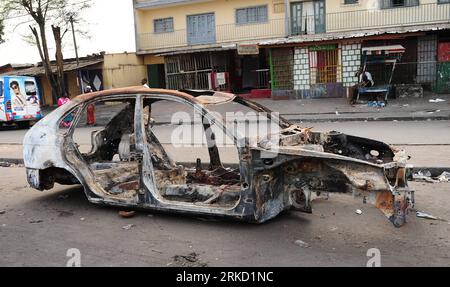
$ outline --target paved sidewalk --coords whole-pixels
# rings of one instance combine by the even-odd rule
[[[333,98],[290,100],[254,99],[253,101],[262,104],[275,112],[279,112],[285,118],[294,122],[315,122],[338,121],[388,121],[435,120],[450,120],[450,95],[441,95],[426,93],[423,98],[395,99],[391,99],[386,107],[380,108],[370,107],[366,104],[349,105],[347,98]],[[178,105],[163,105],[157,111],[153,111],[153,116],[158,115],[159,120],[165,122],[170,122],[173,114],[180,109]],[[232,112],[242,111],[240,105],[220,105],[212,108],[214,110]],[[108,111],[107,106],[97,106],[97,119],[101,121],[102,116],[108,116]],[[437,98],[445,100],[444,102],[436,103],[429,102],[430,99],[435,99]],[[56,107],[46,107],[43,114],[47,114]]]
[[[302,121],[314,122],[321,121],[368,121],[377,120],[381,121],[404,120],[441,120],[450,119],[450,95],[442,95],[426,94],[424,98],[414,99],[393,99],[389,101],[387,106],[382,108],[370,107],[366,104],[350,105],[345,98],[314,99],[294,100],[282,100],[276,101],[269,99],[262,99],[257,102],[279,112],[284,117],[295,122]],[[429,102],[430,99],[435,99],[437,98],[445,100],[444,102],[436,103]]]

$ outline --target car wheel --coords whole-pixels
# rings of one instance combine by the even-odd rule
[[[18,125],[19,129],[28,129],[30,126],[30,122],[28,121],[20,121],[22,122],[18,122]]]

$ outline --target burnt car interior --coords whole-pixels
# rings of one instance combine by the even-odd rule
[[[144,98],[143,105],[143,121],[147,146],[153,167],[153,176],[157,191],[162,198],[171,201],[177,201],[231,207],[239,200],[241,187],[241,180],[238,168],[230,166],[224,167],[210,121],[204,116],[206,111],[199,112],[187,104],[182,105],[201,115],[202,136],[206,139],[209,163],[202,163],[201,157],[188,162],[179,163],[173,160],[159,140],[154,131],[155,122],[152,117],[152,108],[162,99],[156,98]],[[100,101],[102,105],[110,107],[113,115],[108,122],[103,123],[102,128],[92,131],[90,152],[81,153],[97,181],[107,193],[127,198],[135,196],[142,187],[140,167],[143,155],[136,152],[135,143],[135,99],[128,99]],[[389,147],[383,143],[346,135],[336,132],[329,132],[325,139],[322,133],[311,132],[308,128],[302,129],[295,126],[289,126],[283,119],[279,119],[279,125],[281,129],[279,141],[280,146],[301,147],[351,157],[378,164],[392,161],[394,155]],[[251,109],[261,108],[255,104],[236,98],[232,103],[239,104]],[[342,186],[337,185],[335,179],[332,184],[327,184],[320,187],[315,185],[315,190],[324,190],[325,185],[329,188],[339,186],[338,190],[347,190]],[[270,140],[270,133],[267,139],[259,142],[260,147],[265,147],[265,141]],[[195,125],[193,118],[183,125]],[[304,169],[292,168],[296,171]],[[86,112],[81,112],[82,118]],[[292,174],[286,169],[286,174]],[[83,117],[79,122],[84,123]],[[303,161],[302,165],[309,164]],[[346,182],[341,178],[340,182]]]
[[[139,163],[138,160],[139,156],[136,152],[134,140],[134,123],[135,99],[124,99],[121,101],[105,101],[100,104],[105,106],[110,105],[112,112],[116,114],[100,129],[92,130],[91,137],[91,150],[86,153],[82,153],[82,157],[88,165],[93,174],[95,179],[102,187],[107,192],[116,195],[120,195],[124,197],[133,197],[139,189],[140,176],[138,167]],[[79,123],[84,124],[83,118]],[[85,111],[82,115],[86,115]]]
[[[199,205],[212,205],[229,208],[233,207],[238,201],[240,197],[240,176],[239,169],[234,167],[226,167],[222,164],[219,151],[215,143],[215,136],[211,130],[209,121],[205,119],[201,124],[208,144],[209,164],[202,163],[200,157],[191,163],[178,164],[168,154],[153,130],[152,106],[161,99],[145,98],[143,102],[143,123],[146,140],[146,147],[149,151],[153,168],[153,176],[157,192],[165,200],[191,203]],[[109,121],[91,132],[91,147],[89,152],[80,152],[81,156],[88,165],[96,181],[101,185],[105,192],[121,198],[130,198],[136,196],[139,191],[143,187],[140,178],[143,173],[140,171],[143,155],[136,152],[135,137],[135,99],[115,100],[110,102],[104,101],[100,104],[104,106],[110,105],[115,114]],[[82,117],[77,128],[86,128]],[[183,123],[190,126],[193,122]]]
[[[220,153],[216,144],[214,134],[211,130],[211,123],[203,116],[205,111],[199,116],[203,119],[201,123],[195,123],[193,118],[189,118],[190,122],[181,123],[186,127],[190,128],[198,124],[202,126],[203,131],[202,136],[206,138],[208,148],[209,164],[203,164],[200,158],[196,158],[195,163],[185,163],[182,165],[177,163],[169,156],[152,129],[152,111],[159,99],[146,98],[144,101],[144,123],[146,134],[147,145],[150,151],[154,172],[155,184],[160,195],[166,200],[188,202],[198,204],[215,205],[223,207],[231,207],[236,204],[240,196],[240,177],[239,170],[229,167],[225,167],[221,160]],[[193,106],[188,108],[193,110]]]

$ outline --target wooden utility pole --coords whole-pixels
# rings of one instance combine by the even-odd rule
[[[83,92],[82,80],[81,76],[81,72],[79,66],[79,62],[78,51],[77,46],[75,33],[73,21],[73,16],[70,16],[70,21],[72,30],[74,46],[75,50],[76,59],[77,65],[78,83],[81,95]]]

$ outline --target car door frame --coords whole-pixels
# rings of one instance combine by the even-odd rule
[[[233,207],[222,207],[197,204],[186,202],[172,201],[165,199],[160,195],[156,186],[153,164],[151,158],[151,152],[145,135],[144,124],[139,125],[141,137],[135,139],[142,142],[143,153],[141,178],[143,182],[143,188],[146,194],[143,199],[146,201],[140,203],[148,205],[156,209],[209,215],[213,214],[218,215],[234,215],[237,208],[243,204],[247,204],[243,200],[243,194],[251,191],[249,182],[250,178],[250,174],[248,171],[249,164],[246,164],[247,157],[242,155],[248,150],[248,145],[242,142],[244,139],[234,135],[224,124],[222,120],[216,117],[203,105],[193,101],[170,95],[164,94],[154,94],[152,95],[138,95],[139,101],[136,103],[140,105],[139,114],[141,114],[140,122],[143,123],[143,98],[149,98],[167,100],[171,100],[175,102],[189,105],[206,118],[211,125],[215,125],[223,131],[232,139],[235,146],[238,150],[239,158],[239,166],[241,178],[241,190],[240,197]]]
[[[110,100],[118,100],[131,99],[135,100],[134,117],[134,125],[135,131],[137,130],[136,121],[138,108],[136,95],[125,95],[114,95],[101,98],[100,99],[96,98],[82,103],[73,107],[62,116],[60,118],[57,123],[58,135],[62,144],[60,146],[62,150],[61,153],[63,155],[65,163],[69,166],[73,174],[76,174],[81,183],[85,189],[86,194],[89,200],[97,203],[101,202],[116,205],[119,199],[122,203],[122,205],[138,205],[138,200],[134,201],[128,201],[123,198],[116,197],[110,194],[96,181],[93,173],[74,140],[73,137],[77,125],[82,118],[81,114],[91,104],[99,102],[104,102]],[[63,132],[60,129],[60,124],[66,116],[74,112],[76,110],[71,126],[67,131]],[[137,138],[136,131],[134,136]]]

